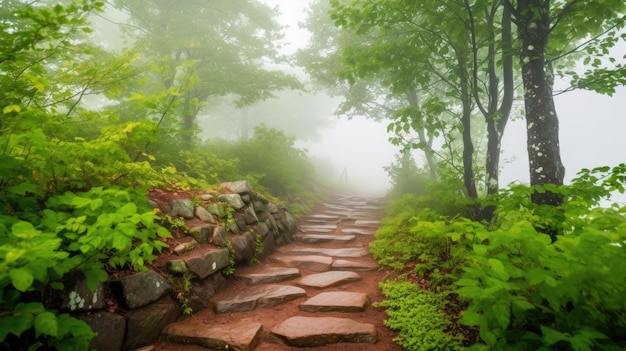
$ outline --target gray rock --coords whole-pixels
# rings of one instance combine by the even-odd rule
[[[277,255],[269,256],[269,260],[283,265],[289,267],[302,268],[320,272],[329,270],[333,260],[331,257],[314,255],[290,256]]]
[[[218,197],[218,199],[227,203],[234,208],[238,210],[246,206],[241,197],[239,194],[223,194]]]
[[[276,247],[276,246],[273,235],[266,235],[264,239],[263,240],[263,253],[262,251],[261,257],[267,257],[275,251]]]
[[[356,220],[354,224],[354,225],[359,226],[368,227],[372,227],[376,228],[380,226],[380,221],[378,220]]]
[[[219,270],[225,267],[229,264],[229,254],[228,249],[223,248],[221,249],[214,249],[202,254],[196,254],[184,259],[189,271],[193,273],[201,279],[205,278]]]
[[[169,273],[174,275],[181,276],[188,272],[188,269],[186,265],[184,260],[178,259],[176,260],[171,260],[166,263],[166,268]]]
[[[198,311],[210,307],[210,300],[224,284],[226,280],[220,272],[217,272],[204,279],[198,281],[196,280],[192,281],[192,286],[188,297],[189,301],[188,304],[192,311]]]
[[[357,237],[353,235],[338,235],[316,234],[302,234],[295,237],[304,243],[314,244],[323,243],[333,242],[338,243],[346,243],[354,240]]]
[[[239,231],[244,232],[242,231],[246,231],[247,228],[245,214],[241,212],[237,212],[233,214],[233,218],[238,227]]]
[[[214,215],[220,219],[225,217],[226,216],[226,212],[223,204],[219,203],[213,203],[208,205],[207,204],[206,210],[213,215]]]
[[[265,222],[259,222],[254,225],[254,229],[256,233],[260,234],[264,239],[270,231],[269,228]]]
[[[201,244],[206,244],[211,236],[212,236],[214,228],[214,226],[209,224],[204,224],[202,225],[193,227],[189,229],[189,236],[193,237],[195,241]]]
[[[272,329],[272,333],[286,341],[289,345],[301,347],[315,347],[342,342],[363,343],[376,343],[378,339],[375,326],[371,324],[357,322],[351,319],[330,317],[306,317],[296,316],[287,319]]]
[[[195,206],[193,202],[189,199],[176,199],[171,201],[172,216],[180,216],[185,218],[190,219],[194,217],[194,212]]]
[[[250,204],[251,200],[251,196],[248,194],[241,194],[241,197],[245,204]]]
[[[375,230],[370,229],[358,228],[345,228],[341,230],[342,235],[343,234],[348,234],[367,235],[373,235],[375,234]]]
[[[216,224],[217,222],[213,215],[203,207],[197,206],[195,209],[195,216],[201,220],[205,222]]]
[[[230,192],[238,194],[252,194],[252,189],[248,181],[242,180],[241,181],[225,182],[220,184],[220,187],[224,188]]]
[[[137,310],[132,311],[127,314],[127,326],[126,339],[121,350],[134,350],[140,347],[146,346],[157,341],[162,330],[169,324],[174,322],[180,316],[180,307],[174,303],[155,303]]]
[[[102,309],[105,305],[104,298],[104,288],[102,284],[98,283],[95,291],[92,292],[88,287],[85,280],[82,279],[77,281],[68,289],[63,292],[63,298],[62,309],[73,311],[86,311]]]
[[[126,276],[112,282],[114,286],[119,286],[124,303],[131,310],[147,305],[158,300],[171,291],[171,287],[167,280],[153,271],[150,271],[145,273],[136,273],[132,275]]]
[[[267,267],[253,266],[251,267],[246,267],[238,270],[235,274],[235,276],[244,280],[250,284],[261,284],[274,283],[292,279],[300,276],[300,271],[296,268],[272,267]]]
[[[323,292],[307,300],[300,305],[300,310],[310,312],[363,312],[370,303],[369,297],[365,293],[341,291],[335,292]]]
[[[181,255],[192,250],[192,249],[198,245],[198,242],[193,239],[188,242],[182,243],[176,246],[173,250],[173,252],[177,255]]]
[[[188,319],[183,321],[171,324],[166,327],[163,332],[163,338],[165,341],[182,344],[192,344],[215,350],[223,350],[252,351],[261,342],[262,336],[262,327],[261,323],[255,322],[241,322],[219,325],[209,325],[198,329],[198,322],[192,319]]]
[[[335,259],[330,267],[334,270],[340,270],[363,271],[368,271],[375,270],[379,268],[378,264],[376,262],[366,261],[357,261],[342,259]]]
[[[335,249],[313,248],[297,248],[284,251],[290,254],[296,255],[300,254],[304,255],[317,254],[325,255],[335,257],[360,257],[367,256],[369,253],[367,247],[362,247],[358,248],[343,248]]]
[[[278,206],[273,203],[269,202],[266,206],[266,210],[271,213],[274,214],[279,212],[279,210]]]
[[[228,221],[226,224],[226,226],[231,233],[238,234],[240,231],[238,224],[234,221]]]
[[[245,290],[235,295],[211,299],[214,305],[217,313],[233,312],[238,311],[247,311],[255,309],[257,307],[269,307],[284,303],[302,297],[306,296],[305,290],[298,287],[286,285],[263,285],[261,286],[255,286]]]
[[[78,316],[79,319],[87,323],[98,335],[91,340],[90,345],[90,349],[101,351],[119,351],[122,347],[126,329],[126,319],[118,314],[106,312],[97,312],[93,314]]]
[[[361,276],[355,272],[347,271],[330,271],[328,272],[318,273],[309,275],[302,278],[297,281],[297,284],[301,286],[321,289],[324,288],[341,285],[351,282],[361,280]]]
[[[247,225],[251,225],[256,223],[258,222],[258,218],[253,207],[251,206],[249,206],[244,212],[244,218],[245,222]]]
[[[199,198],[204,201],[209,201],[215,197],[211,194],[205,193],[206,194],[201,194],[200,193]]]
[[[266,209],[266,204],[259,200],[256,200],[252,202],[253,207],[256,212],[264,212]]]
[[[224,227],[220,226],[216,226],[213,231],[212,236],[211,242],[215,245],[221,247],[226,247],[227,237],[226,229]]]
[[[249,262],[254,257],[256,248],[256,242],[255,238],[253,234],[248,232],[240,235],[231,236],[230,239],[232,246],[234,249],[234,258],[237,263],[245,262]]]

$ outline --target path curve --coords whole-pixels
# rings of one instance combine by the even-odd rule
[[[310,214],[302,217],[298,222],[299,229],[294,243],[283,246],[254,266],[239,268],[219,293],[211,299],[214,308],[201,311],[169,326],[162,333],[162,341],[153,346],[155,351],[201,351],[209,349],[220,349],[252,351],[318,350],[399,351],[403,349],[391,340],[397,335],[382,324],[387,314],[381,309],[373,307],[372,303],[382,301],[382,296],[377,284],[391,272],[379,269],[367,250],[383,215],[381,199],[371,197],[343,195],[316,206]]]

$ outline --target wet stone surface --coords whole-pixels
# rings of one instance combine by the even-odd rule
[[[305,290],[298,287],[286,285],[264,285],[262,286],[252,287],[232,296],[215,297],[212,301],[215,307],[217,313],[244,311],[252,310],[258,307],[270,307],[302,297],[306,296]]]
[[[249,268],[237,271],[236,276],[245,280],[250,284],[270,283],[274,283],[292,279],[300,276],[300,270],[296,268],[276,267],[247,267]]]
[[[315,271],[320,272],[329,270],[333,262],[333,258],[326,256],[313,255],[291,256],[279,255],[275,255],[270,257],[270,261],[287,266],[288,267],[304,268]]]
[[[365,293],[340,291],[338,292],[323,292],[307,300],[299,306],[302,311],[313,312],[330,312],[334,311],[341,312],[363,312],[370,302],[369,298]]]
[[[344,243],[350,242],[357,237],[353,235],[338,235],[316,234],[300,234],[295,237],[299,240],[304,243],[310,243],[310,244],[331,242]]]
[[[341,285],[360,280],[361,276],[357,273],[349,271],[331,271],[327,272],[309,275],[298,280],[297,284],[301,286],[321,289],[324,288]]]
[[[295,316],[284,321],[272,329],[272,333],[285,340],[287,344],[294,346],[307,347],[321,346],[334,343],[343,342],[366,343],[376,343],[377,339],[376,329],[373,324],[362,323],[346,318],[324,317],[307,317]]]
[[[286,252],[287,253],[295,255],[300,255],[320,254],[329,256],[334,257],[361,257],[369,255],[367,248],[363,247],[361,248],[345,248],[335,249],[313,248],[300,248],[292,249]]]

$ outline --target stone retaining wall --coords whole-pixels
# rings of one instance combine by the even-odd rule
[[[155,261],[153,269],[147,272],[136,273],[100,284],[94,292],[90,291],[82,280],[63,294],[63,308],[88,323],[98,335],[92,342],[91,348],[100,351],[132,350],[155,343],[164,327],[181,317],[185,306],[195,312],[210,307],[209,300],[226,280],[222,271],[231,264],[231,254],[238,265],[249,264],[257,255],[264,256],[274,251],[276,247],[293,241],[296,230],[296,221],[287,209],[254,192],[246,181],[222,183],[220,191],[196,195],[192,198],[175,199],[165,203],[153,202],[154,206],[172,218],[184,218],[189,227],[188,237],[179,238],[180,244],[170,248],[174,254],[161,257]]]

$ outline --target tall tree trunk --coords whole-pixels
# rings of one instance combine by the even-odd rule
[[[546,73],[545,51],[550,31],[550,2],[546,0],[518,0],[516,12],[524,94],[527,130],[527,148],[529,159],[530,181],[531,186],[539,186],[549,184],[562,185],[565,172],[560,155],[558,119],[552,94],[553,84],[553,77]],[[558,206],[562,204],[562,198],[559,194],[548,191],[538,191],[531,194],[531,201],[537,205]],[[543,227],[537,229],[547,234],[555,241],[560,231],[558,224],[553,224],[549,227]]]
[[[552,94],[553,79],[546,73],[545,50],[550,30],[549,1],[543,0],[519,0],[517,12],[518,18],[517,24],[519,41],[527,125],[527,146],[530,169],[530,182],[532,186],[537,185],[551,184],[562,185],[565,172],[560,155],[558,119]],[[558,195],[551,192],[534,193],[531,198],[534,204],[559,206],[562,202],[562,198]]]
[[[425,144],[423,151],[427,161],[430,175],[431,179],[436,180],[438,179],[438,177],[435,158],[433,150],[431,148],[432,144],[432,140],[428,140],[426,136],[423,120],[419,122],[419,127],[417,131],[420,143]],[[419,106],[419,101],[415,89],[410,89],[406,91],[407,99],[411,105],[417,109]],[[413,118],[423,118],[420,116],[416,116]]]
[[[460,85],[462,105],[462,112],[461,121],[462,125],[463,155],[463,174],[464,184],[468,197],[476,200],[478,196],[475,182],[475,178],[473,164],[474,148],[471,135],[471,116],[472,108],[471,103],[472,99],[470,87],[470,80],[465,62],[466,55],[463,55],[462,50],[456,50],[456,54],[458,65],[460,80]]]

